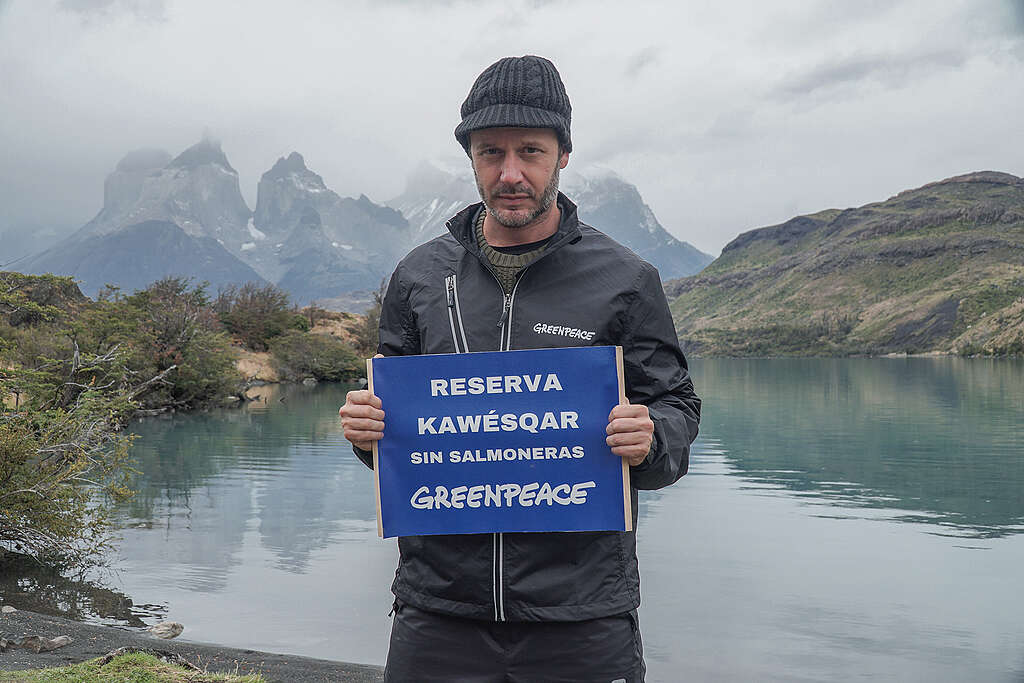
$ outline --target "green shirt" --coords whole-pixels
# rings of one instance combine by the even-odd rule
[[[517,274],[544,251],[549,238],[542,241],[529,244],[495,248],[488,244],[484,236],[483,226],[487,209],[480,209],[475,224],[475,232],[478,245],[485,257],[491,265],[506,295],[510,294],[515,285]]]

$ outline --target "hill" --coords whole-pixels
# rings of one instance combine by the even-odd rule
[[[228,284],[244,282],[264,282],[257,272],[228,252],[218,240],[201,235],[193,236],[173,222],[160,220],[150,220],[120,228],[115,232],[86,235],[62,242],[36,257],[27,265],[30,273],[53,273],[74,276],[87,296],[95,296],[106,284],[113,284],[125,291],[138,290],[163,277],[174,276],[192,278],[197,282],[208,282],[211,293]]]
[[[954,177],[900,193],[885,201],[845,210],[827,210],[742,234],[724,248],[720,257],[698,275],[665,283],[683,348],[696,355],[833,355],[935,352],[969,354],[1024,353],[1024,180],[1008,174],[985,171]]]

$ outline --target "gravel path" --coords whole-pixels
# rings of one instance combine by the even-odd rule
[[[53,651],[37,654],[21,649],[13,649],[0,654],[0,682],[5,671],[65,666],[101,656],[120,647],[136,647],[174,651],[209,671],[245,674],[259,672],[271,683],[326,682],[375,683],[383,680],[383,669],[379,667],[230,648],[181,640],[162,640],[147,634],[116,627],[90,625],[57,617],[24,611],[0,615],[0,636],[11,639],[35,634],[49,639],[66,634],[74,640],[71,644]]]

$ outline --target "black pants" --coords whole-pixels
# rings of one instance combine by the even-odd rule
[[[579,622],[493,622],[461,618],[424,611],[407,604],[397,603],[384,679],[390,683],[433,682],[497,683],[502,682],[642,683],[646,673],[636,612]]]

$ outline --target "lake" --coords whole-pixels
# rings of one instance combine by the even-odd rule
[[[650,681],[807,681],[864,679],[902,681],[1022,681],[1024,673],[1024,361],[945,358],[693,360],[692,375],[704,405],[701,434],[694,446],[689,474],[671,488],[642,493],[638,531],[643,601],[640,614]],[[133,606],[99,609],[93,597],[78,611],[95,621],[139,624],[167,618],[185,623],[187,639],[355,662],[384,663],[397,544],[377,538],[371,475],[345,445],[336,415],[347,387],[267,387],[263,400],[233,409],[147,420],[135,424],[139,495],[120,510],[123,540],[104,579],[113,596],[130,596]]]

